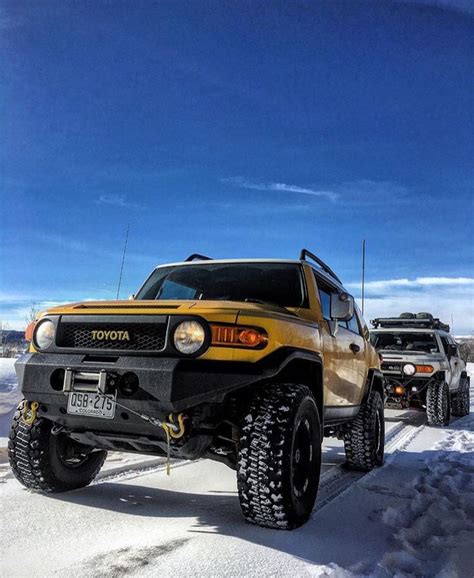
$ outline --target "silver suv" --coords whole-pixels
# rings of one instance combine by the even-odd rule
[[[426,410],[428,425],[449,425],[450,416],[463,416],[468,414],[470,405],[469,392],[470,385],[465,362],[461,359],[458,345],[449,333],[450,327],[428,313],[403,313],[397,318],[378,318],[371,321],[374,328],[370,333],[370,340],[379,353],[381,360],[381,368],[385,378],[386,406],[391,407],[408,407]]]

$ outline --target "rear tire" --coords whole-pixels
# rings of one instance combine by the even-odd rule
[[[237,479],[240,502],[243,514],[247,521],[265,527],[291,530],[306,522],[310,516],[315,502],[319,483],[321,460],[321,433],[320,420],[316,402],[309,388],[303,385],[284,384],[265,386],[254,396],[242,430],[239,448]]]
[[[106,458],[107,454],[104,450],[93,451],[72,440],[64,433],[53,435],[51,431],[53,425],[51,421],[36,417],[32,424],[28,425],[23,420],[22,415],[25,402],[21,402],[14,416],[10,431],[8,446],[8,452],[11,469],[16,477],[26,488],[46,493],[62,492],[87,486],[96,477]]]
[[[449,424],[451,412],[449,386],[444,382],[438,382],[434,381],[428,387],[426,397],[426,403],[427,423],[431,426],[445,426]]]
[[[382,397],[379,391],[372,390],[366,401],[361,407],[358,415],[346,428],[344,434],[344,442],[347,464],[351,468],[364,471],[368,471],[383,464],[384,458],[385,429],[384,420],[384,406]]]
[[[469,378],[465,377],[460,379],[459,388],[455,395],[451,401],[451,411],[452,415],[458,417],[462,417],[468,415],[470,411],[470,383]]]

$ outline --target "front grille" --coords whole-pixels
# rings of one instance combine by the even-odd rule
[[[60,323],[58,328],[57,341],[57,347],[68,348],[102,350],[154,351],[161,351],[165,348],[166,336],[166,323],[154,324],[148,323],[144,324],[136,323],[114,324],[98,323]],[[127,332],[129,339],[115,339],[105,338],[97,339],[97,332],[102,338],[107,332],[111,332],[112,336],[122,333]],[[95,330],[96,338],[92,338]]]
[[[384,371],[394,373],[400,373],[402,369],[402,364],[397,362],[393,363],[389,362],[383,362],[381,366],[382,371]]]

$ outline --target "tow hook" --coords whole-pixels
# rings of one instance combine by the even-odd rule
[[[37,411],[39,407],[39,402],[33,402],[29,406],[29,402],[25,400],[24,405],[22,416],[23,422],[27,425],[32,425],[35,420],[37,415]]]
[[[184,435],[185,431],[185,426],[184,421],[188,418],[180,412],[176,417],[177,421],[177,425],[175,422],[175,418],[173,414],[169,414],[168,419],[170,423],[164,423],[163,427],[169,427],[170,431],[170,436],[174,439],[180,439]]]
[[[169,422],[162,422],[161,426],[164,431],[166,435],[167,447],[167,451],[166,472],[169,477],[171,469],[170,454],[171,438],[178,439],[182,437],[185,433],[185,429],[184,420],[188,418],[181,413],[177,417],[178,425],[176,425],[173,414],[169,414],[168,418]]]

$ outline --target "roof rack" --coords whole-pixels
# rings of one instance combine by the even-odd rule
[[[315,262],[327,273],[341,284],[342,284],[341,280],[338,277],[330,267],[313,253],[308,250],[303,248],[300,253],[299,260],[307,260],[306,258],[308,257]]]
[[[196,260],[214,260],[210,257],[195,253],[195,254],[190,255],[185,261],[186,262],[190,262]]]
[[[447,332],[451,331],[449,325],[441,322],[439,318],[434,318],[430,313],[425,316],[411,314],[411,317],[400,317],[378,318],[370,321],[374,328],[425,328],[442,330]]]

